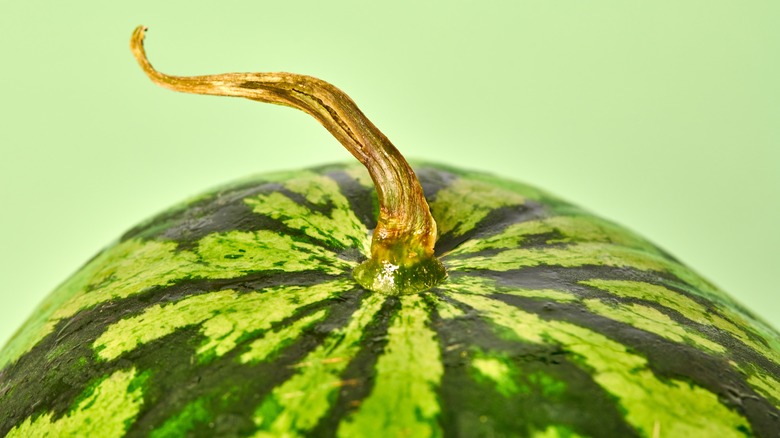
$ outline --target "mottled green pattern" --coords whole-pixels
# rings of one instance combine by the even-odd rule
[[[348,167],[344,170],[346,174],[355,179],[355,181],[364,187],[374,189],[374,184],[369,174],[365,168],[361,165],[353,165],[355,166]]]
[[[288,436],[301,436],[314,427],[329,409],[334,394],[343,383],[339,376],[359,350],[359,345],[366,327],[371,323],[387,297],[380,294],[368,295],[361,307],[352,317],[348,325],[340,330],[330,333],[322,345],[307,356],[297,367],[299,371],[293,377],[274,389],[258,408],[255,413],[255,421],[259,430],[256,436],[261,437]]]
[[[238,339],[248,334],[261,332],[269,329],[271,325],[292,315],[303,306],[334,297],[354,287],[350,282],[342,280],[308,287],[286,286],[271,288],[257,292],[240,294],[232,290],[226,290],[190,297],[174,303],[149,307],[143,314],[122,320],[112,325],[95,341],[94,346],[100,357],[107,360],[114,359],[123,353],[135,349],[140,345],[162,337],[180,328],[195,325],[201,325],[201,331],[207,340],[197,351],[200,356],[220,356],[235,348]]]
[[[491,270],[500,272],[542,265],[566,267],[598,266],[622,268],[632,268],[644,271],[655,271],[669,273],[698,288],[701,295],[707,297],[722,296],[724,295],[700,277],[677,262],[659,255],[650,254],[642,250],[598,242],[575,243],[565,247],[521,248],[504,250],[494,255],[448,259],[447,266],[458,271]]]
[[[102,252],[52,293],[36,310],[32,319],[28,320],[4,348],[0,354],[0,369],[16,359],[50,333],[61,319],[73,315],[80,307],[87,306],[92,302],[110,299],[112,294],[118,292],[125,296],[136,293],[154,285],[166,284],[178,276],[178,269],[187,270],[187,258],[195,256],[191,254],[175,254],[175,242],[142,242],[133,240],[124,242]]]
[[[59,321],[75,314],[79,311],[113,299],[119,299],[145,292],[151,288],[170,285],[182,280],[197,278],[235,278],[254,272],[273,270],[288,272],[318,270],[331,274],[339,274],[353,267],[354,263],[339,259],[337,255],[321,247],[298,241],[271,231],[263,230],[255,232],[233,232],[214,234],[204,237],[194,251],[180,251],[174,242],[145,241],[131,240],[123,242],[107,250],[91,262],[56,291],[36,310],[36,317],[26,323],[0,355],[0,367],[14,360],[51,332]]]
[[[442,436],[437,420],[440,409],[435,391],[444,372],[434,332],[430,328],[429,311],[420,295],[400,296],[401,307],[388,330],[388,343],[376,366],[376,377],[374,388],[355,413],[347,417],[339,426],[338,435],[342,437],[376,436],[399,437],[429,437]]]
[[[310,315],[305,316],[287,326],[283,326],[276,331],[270,331],[265,333],[262,338],[256,340],[251,343],[248,350],[240,356],[241,362],[248,363],[254,363],[264,361],[271,357],[277,352],[289,344],[295,342],[303,331],[324,318],[327,314],[327,310],[323,309]]]
[[[452,233],[456,235],[461,235],[471,230],[492,211],[501,207],[517,205],[522,205],[525,201],[525,197],[509,192],[498,192],[490,185],[475,181],[460,179],[437,193],[435,200],[430,205],[431,212],[436,219],[439,234]],[[464,211],[469,211],[468,215],[461,214]]]
[[[426,294],[427,296],[434,304],[439,317],[443,319],[450,319],[458,317],[464,315],[463,311],[440,297],[436,295],[430,294]]]
[[[661,424],[665,433],[671,436],[706,436],[735,437],[746,436],[750,426],[743,417],[722,405],[716,395],[690,383],[671,379],[658,379],[648,367],[646,359],[629,351],[626,347],[596,332],[561,321],[547,321],[511,306],[479,295],[453,294],[453,298],[476,309],[495,324],[497,332],[522,342],[541,343],[555,342],[566,346],[573,359],[592,374],[595,381],[616,397],[626,413],[627,420],[645,435],[650,436],[656,423]]]
[[[495,386],[497,391],[504,396],[508,396],[520,392],[521,388],[517,382],[517,371],[513,365],[503,357],[480,354],[474,357],[471,362],[472,369],[482,377],[491,381]]]
[[[501,286],[494,280],[489,278],[465,276],[462,276],[452,279],[449,285],[445,286],[448,290],[456,290],[462,293],[469,293],[487,295],[495,294],[497,293],[522,297],[532,298],[536,298],[561,302],[568,302],[580,300],[575,294],[563,290],[522,288],[514,286]]]
[[[607,317],[614,320],[622,322],[642,330],[657,334],[674,342],[680,342],[689,343],[709,351],[721,353],[727,350],[723,346],[711,341],[700,334],[696,329],[687,327],[675,321],[667,315],[652,307],[635,303],[626,304],[605,302],[597,299],[589,299],[584,301],[585,306],[595,314]]]
[[[54,292],[0,354],[0,435],[19,436],[73,435],[114,436],[127,432],[140,436],[226,435],[231,436],[480,436],[578,437],[583,436],[772,436],[780,427],[780,336],[711,284],[639,236],[536,189],[485,174],[429,166],[419,171],[441,233],[437,248],[450,275],[446,282],[422,294],[392,296],[370,293],[353,282],[351,271],[369,251],[371,215],[378,208],[369,175],[358,165],[336,165],[300,172],[284,172],[247,178],[191,200],[138,227],[95,258]]]
[[[310,270],[315,270],[334,275],[347,271],[354,267],[354,263],[338,258],[336,254],[319,246],[300,241],[292,237],[266,230],[252,232],[243,232],[235,231],[222,234],[212,234],[201,240],[198,248],[199,264],[205,264],[211,269],[210,278],[228,278],[252,272],[275,270],[286,272],[296,272]],[[195,276],[201,276],[197,271]]]
[[[123,435],[126,430],[126,425],[130,423],[138,413],[142,403],[143,388],[139,385],[133,385],[133,381],[136,377],[136,369],[131,369],[124,371],[118,371],[107,377],[90,390],[78,404],[61,418],[53,418],[51,413],[44,414],[34,419],[29,418],[11,430],[7,436],[24,438],[48,436],[87,436],[118,437]]]
[[[645,282],[620,280],[593,279],[579,282],[614,294],[621,297],[634,298],[654,303],[678,312],[690,320],[703,325],[710,325],[726,331],[740,339],[746,340],[747,335],[734,324],[716,314],[709,312],[705,306],[690,298],[680,293],[663,286],[650,284]]]
[[[479,239],[475,239],[465,242],[448,255],[455,255],[468,254],[491,249],[511,249],[522,245],[531,236],[551,233],[551,237],[547,240],[547,244],[586,242],[595,242],[612,244],[644,251],[655,255],[659,254],[658,250],[651,244],[633,233],[610,222],[590,216],[583,216],[556,216],[514,224],[507,227],[498,234]]]
[[[749,335],[732,321],[739,321],[741,327],[751,327],[744,322],[744,317],[732,310],[724,309],[722,313],[730,319],[725,318],[708,310],[705,306],[679,293],[662,286],[654,285],[643,282],[595,279],[581,282],[583,284],[589,285],[615,294],[619,296],[641,299],[660,305],[678,312],[685,317],[694,322],[707,326],[713,326],[728,333],[774,362],[780,364],[780,351],[766,348],[766,344],[770,344],[770,340],[754,330]],[[648,322],[654,322],[658,318],[648,319]],[[755,342],[755,338],[761,339],[763,343]]]
[[[333,208],[328,214],[313,210],[299,203],[282,193],[276,192],[256,196],[245,201],[255,212],[282,221],[285,225],[300,231],[317,240],[339,248],[358,247],[364,255],[370,253],[370,237],[368,231],[353,212],[347,199],[341,194],[335,181],[324,176],[312,175],[305,176],[284,181],[284,187],[294,193],[302,195],[307,201],[318,206]]]
[[[714,352],[725,353],[725,347],[708,339],[694,328],[687,327],[679,323],[652,307],[634,303],[625,303],[595,299],[581,299],[570,292],[545,289],[528,289],[515,287],[499,286],[494,280],[475,277],[460,277],[453,280],[446,288],[459,293],[487,295],[500,294],[548,300],[559,302],[580,302],[593,313],[661,336],[674,342],[689,343],[699,348]]]
[[[780,409],[780,375],[778,378],[759,372],[755,372],[747,380],[750,385],[770,400],[774,405],[776,407]]]

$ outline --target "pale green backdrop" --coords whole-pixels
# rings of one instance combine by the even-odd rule
[[[293,110],[232,99],[183,95],[155,87],[141,74],[130,55],[127,42],[135,25],[148,24],[147,49],[159,69],[180,75],[238,71],[292,71],[318,76],[344,89],[407,156],[489,171],[538,185],[640,232],[695,268],[774,325],[780,328],[780,229],[780,3],[776,1],[452,1],[421,2],[311,1],[85,1],[1,1],[0,15],[0,343],[4,343],[43,297],[91,256],[137,222],[190,195],[250,173],[303,167],[352,158],[316,122]]]

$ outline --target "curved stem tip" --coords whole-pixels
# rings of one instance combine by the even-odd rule
[[[329,83],[313,77],[289,73],[233,73],[188,77],[166,75],[154,69],[146,56],[143,44],[146,27],[138,26],[131,37],[131,50],[142,69],[154,83],[173,90],[188,93],[239,97],[296,108],[314,116],[357,159],[366,167],[376,187],[380,208],[378,223],[373,235],[370,258],[354,269],[353,275],[359,284],[371,290],[387,293],[412,293],[426,290],[442,281],[446,276],[445,269],[434,255],[434,246],[437,236],[437,228],[416,175],[400,153],[345,93]]]

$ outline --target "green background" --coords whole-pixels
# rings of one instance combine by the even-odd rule
[[[321,77],[344,89],[407,156],[488,171],[537,185],[647,236],[716,283],[774,325],[780,328],[780,254],[780,1],[529,1],[345,2],[191,1],[73,2],[2,0],[0,8],[0,285],[0,343],[4,343],[49,291],[132,225],[192,194],[251,173],[304,167],[352,158],[310,117],[290,109],[233,99],[176,94],[152,85],[138,69],[127,48],[131,32],[138,23],[148,25],[147,50],[155,67],[173,74],[200,74],[236,71],[292,71]]]

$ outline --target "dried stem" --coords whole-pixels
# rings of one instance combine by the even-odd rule
[[[372,241],[371,258],[356,269],[354,275],[360,284],[370,289],[391,293],[408,293],[427,289],[447,276],[439,261],[433,255],[437,229],[420,185],[413,171],[401,154],[383,134],[366,117],[346,94],[334,86],[314,77],[289,73],[234,73],[186,77],[166,75],[154,69],[146,56],[143,43],[146,28],[140,25],[134,32],[131,41],[131,50],[143,70],[152,81],[163,87],[186,93],[239,97],[296,108],[314,116],[356,158],[367,168],[376,188],[380,205],[380,213]]]

